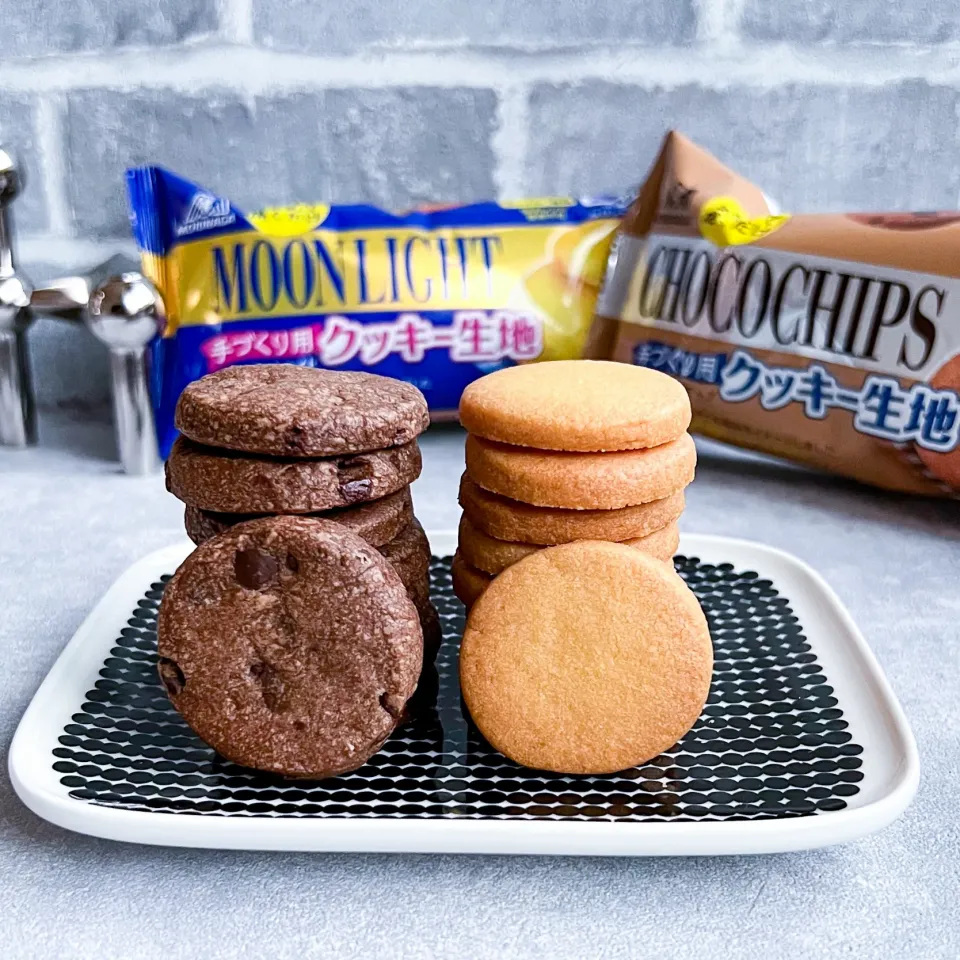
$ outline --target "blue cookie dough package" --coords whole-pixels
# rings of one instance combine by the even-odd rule
[[[165,323],[150,350],[151,391],[161,453],[165,458],[176,435],[173,419],[178,396],[189,382],[229,365],[283,362],[345,370],[363,370],[411,382],[424,392],[434,419],[454,418],[461,393],[472,380],[508,364],[582,356],[612,239],[626,205],[616,198],[551,198],[430,208],[396,214],[368,205],[303,204],[246,214],[229,201],[157,166],[127,171],[131,221],[145,272],[165,300]]]

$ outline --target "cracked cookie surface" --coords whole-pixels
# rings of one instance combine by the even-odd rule
[[[427,428],[429,420],[425,398],[415,386],[398,380],[361,372],[334,371],[288,364],[263,364],[227,367],[188,385],[180,396],[174,421],[178,430],[197,443],[272,456],[300,457],[333,456],[381,449],[408,443]]]

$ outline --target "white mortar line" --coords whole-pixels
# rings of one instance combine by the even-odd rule
[[[253,44],[253,7],[252,0],[219,0],[219,10],[220,32],[226,42],[237,44]]]
[[[491,142],[495,160],[494,179],[499,200],[514,199],[525,195],[526,165],[528,142],[529,91],[527,87],[510,85],[499,90],[498,115],[498,125]]]
[[[575,83],[596,80],[670,89],[693,83],[719,89],[740,85],[771,89],[787,82],[874,86],[909,79],[960,86],[960,44],[938,47],[877,46],[796,48],[786,45],[763,46],[659,48],[633,46],[589,47],[575,53],[535,53],[511,51],[447,51],[385,52],[329,57],[233,46],[189,46],[172,50],[132,50],[104,55],[79,55],[0,63],[0,91],[45,93],[92,87],[134,92],[158,87],[190,95],[216,88],[236,91],[239,96],[269,95],[314,89],[426,86],[500,89],[507,75],[512,85],[527,86],[538,83]]]
[[[718,50],[731,51],[739,45],[740,35],[740,24],[745,0],[695,0],[698,9],[697,28],[697,39],[702,44],[711,46]]]
[[[63,140],[64,112],[65,106],[63,95],[52,93],[39,98],[35,116],[40,172],[48,207],[48,222],[51,233],[55,235],[69,235],[72,231],[72,212],[66,189],[67,180],[66,155]]]

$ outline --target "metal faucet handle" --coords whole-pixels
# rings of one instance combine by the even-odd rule
[[[94,289],[88,300],[87,324],[92,333],[112,350],[142,350],[154,337],[164,322],[165,316],[162,298],[153,284],[138,271],[126,271],[117,275],[109,276]]]
[[[164,323],[163,300],[153,285],[136,270],[136,264],[125,257],[116,257],[82,275],[59,278],[37,290],[16,267],[10,206],[23,190],[23,173],[11,152],[0,146],[0,445],[25,446],[36,441],[36,421],[25,332],[36,313],[84,323],[96,338],[109,348],[115,427],[121,461],[127,474],[150,473],[160,466],[147,378],[146,347]]]
[[[13,332],[25,329],[33,320],[29,309],[31,304],[33,292],[32,283],[21,273],[12,273],[5,276],[0,275],[0,332]]]
[[[125,255],[116,255],[103,263],[79,275],[59,277],[33,290],[29,303],[36,314],[86,323],[85,311],[96,289],[109,278],[137,271],[140,264]]]
[[[83,322],[83,313],[90,298],[90,284],[88,278],[83,276],[71,276],[56,279],[32,291],[30,298],[30,306],[35,314],[80,322]]]
[[[20,169],[12,153],[0,145],[0,206],[5,206],[17,197],[22,190],[23,183]]]
[[[134,475],[150,474],[160,466],[147,378],[146,347],[166,322],[162,297],[150,281],[137,272],[137,263],[126,256],[118,255],[80,275],[58,278],[33,291],[28,298],[32,312],[84,324],[98,341],[108,347],[115,430],[119,454],[125,472]]]
[[[22,448],[36,441],[36,419],[25,333],[33,318],[29,309],[33,288],[28,278],[17,271],[13,243],[13,220],[10,206],[23,189],[22,173],[12,153],[0,146],[0,444]]]
[[[163,326],[165,316],[162,298],[152,283],[136,271],[127,271],[117,275],[108,277],[98,284],[90,295],[84,314],[87,327],[109,349],[115,429],[120,456],[125,472],[134,475],[148,474],[156,470],[160,464],[152,408],[149,395],[145,348]]]

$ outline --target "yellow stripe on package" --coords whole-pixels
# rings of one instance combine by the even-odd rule
[[[454,415],[463,389],[476,378],[507,364],[580,357],[588,334],[613,234],[626,207],[620,200],[555,198],[425,209],[396,215],[369,205],[301,205],[245,214],[230,202],[160,168],[144,166],[127,172],[132,224],[145,272],[162,292],[167,324],[151,348],[151,389],[161,450],[165,455],[176,436],[172,416],[181,391],[191,381],[230,364],[278,362],[372,372],[412,382],[424,392],[434,416]]]

